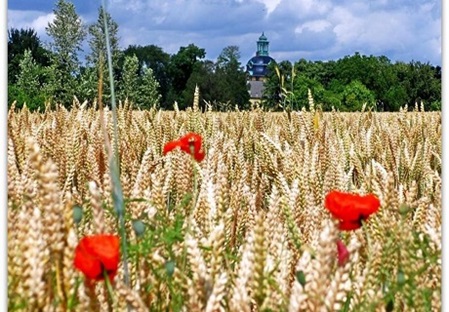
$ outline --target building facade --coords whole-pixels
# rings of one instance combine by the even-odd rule
[[[276,61],[269,56],[269,42],[266,36],[262,33],[257,42],[257,48],[256,55],[249,60],[246,66],[246,70],[248,79],[247,84],[251,103],[254,104],[258,102],[260,103],[262,99],[264,87],[264,83],[268,72],[268,65]]]

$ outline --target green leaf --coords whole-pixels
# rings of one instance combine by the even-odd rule
[[[305,286],[306,282],[305,275],[303,271],[301,270],[296,272],[296,278],[303,288]]]

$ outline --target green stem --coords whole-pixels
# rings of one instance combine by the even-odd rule
[[[81,282],[79,278],[77,278],[75,282],[75,288],[70,297],[67,304],[68,310],[71,310],[75,308],[75,304],[76,296],[80,282]]]
[[[114,83],[112,67],[112,60],[108,27],[106,5],[105,0],[102,0],[102,5],[104,16],[105,37],[106,41],[107,54],[109,77],[111,96],[112,113],[113,117],[114,143],[114,150],[110,160],[110,171],[112,187],[112,194],[115,210],[118,216],[120,229],[120,233],[122,245],[122,256],[124,271],[124,281],[127,286],[129,286],[129,275],[127,259],[127,250],[126,235],[124,217],[124,204],[122,186],[121,187],[118,159],[118,140],[117,117],[117,110],[115,98]]]
[[[112,302],[113,306],[115,306],[114,295],[114,294],[110,280],[108,275],[106,271],[107,270],[103,270],[103,272],[105,283],[106,286],[109,294],[110,300]]]

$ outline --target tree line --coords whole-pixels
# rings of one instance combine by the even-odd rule
[[[53,11],[56,18],[46,26],[46,32],[51,39],[50,43],[43,43],[33,29],[8,29],[8,104],[17,101],[16,107],[21,107],[25,101],[30,109],[43,109],[46,103],[59,103],[70,108],[74,95],[81,101],[93,102],[98,93],[99,77],[103,75],[102,86],[103,101],[108,104],[110,97],[110,86],[106,59],[105,20],[107,21],[111,47],[113,76],[117,98],[122,101],[127,99],[137,107],[144,109],[155,106],[164,109],[172,109],[175,102],[181,110],[192,104],[195,86],[199,86],[201,93],[201,105],[209,104],[214,110],[247,109],[250,105],[245,69],[240,60],[239,46],[228,46],[223,49],[216,61],[206,60],[206,50],[193,44],[181,47],[177,53],[171,55],[156,45],[131,45],[124,49],[119,48],[118,24],[99,7],[97,21],[89,25],[83,23],[72,3],[66,0],[58,0]],[[334,108],[344,111],[359,110],[364,103],[377,110],[394,111],[403,105],[423,101],[427,110],[441,110],[441,67],[413,61],[409,63],[398,62],[393,63],[386,57],[364,56],[356,53],[336,61],[309,61],[301,59],[295,63],[284,61],[270,65],[269,75],[266,79],[262,104],[266,109],[275,110],[286,108],[299,109],[308,105],[308,93],[310,89],[316,104],[320,104],[325,111]],[[89,51],[82,51],[83,44],[87,40]],[[82,52],[86,52],[84,63],[79,59]]]
[[[356,52],[354,55],[345,57],[335,61],[309,61],[302,59],[293,64],[288,61],[283,61],[278,64],[270,64],[270,69],[265,86],[264,102],[269,108],[277,105],[290,106],[293,110],[308,106],[308,92],[311,91],[315,103],[321,105],[323,110],[329,110],[333,107],[341,111],[359,111],[364,104],[378,111],[397,111],[405,105],[412,107],[423,102],[425,110],[441,110],[441,67],[425,63],[413,61],[408,63],[402,62],[392,63],[386,56],[365,56]]]

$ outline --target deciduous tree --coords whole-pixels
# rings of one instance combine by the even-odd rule
[[[56,77],[55,96],[56,100],[70,107],[74,95],[77,89],[77,82],[76,78],[80,72],[80,64],[78,54],[82,49],[82,43],[86,35],[86,31],[82,21],[76,12],[74,4],[65,0],[58,0],[53,11],[55,16],[54,20],[47,25],[46,30],[47,34],[51,37],[52,41],[50,46],[53,53],[52,61],[55,65],[55,73]]]
[[[193,71],[195,64],[205,57],[206,53],[204,48],[200,48],[193,44],[190,44],[186,47],[181,47],[178,52],[178,53],[172,56],[170,61],[169,68],[169,72],[171,76],[172,80],[172,91],[170,94],[169,102],[174,102],[176,99],[181,106],[187,106],[189,103],[182,98],[182,93],[185,89],[188,81]]]
[[[168,71],[168,68],[170,60],[170,55],[162,50],[164,49],[154,45],[138,46],[140,45],[131,45],[123,52],[125,56],[131,56],[135,55],[138,59],[138,71],[139,77],[142,75],[144,66],[152,69],[155,79],[159,82],[160,88],[159,88],[161,96],[161,107],[167,108],[171,108],[173,103],[167,103],[167,96],[171,83],[171,78]]]
[[[153,72],[151,68],[143,68],[143,75],[138,89],[139,93],[138,94],[137,103],[140,108],[149,108],[154,107],[158,108],[160,101],[159,84],[155,78]]]
[[[24,29],[18,29],[12,28],[8,30],[8,83],[12,84],[16,82],[19,71],[19,64],[23,57],[26,50],[31,51],[31,55],[36,63],[37,64],[43,66],[50,66],[50,51],[44,48],[35,30],[30,28]]]
[[[110,14],[106,12],[106,16],[102,6],[98,10],[98,17],[96,22],[88,27],[90,53],[88,54],[86,58],[88,65],[96,68],[97,75],[101,69],[103,73],[103,96],[104,100],[108,100],[110,97],[110,88],[108,68],[107,57],[105,18],[108,28],[109,40],[112,58],[112,66],[115,84],[116,86],[121,74],[121,69],[119,64],[119,60],[122,53],[119,48],[118,25],[112,18]]]
[[[119,90],[120,99],[123,101],[127,99],[135,104],[138,99],[138,85],[139,77],[138,73],[139,67],[139,62],[137,57],[135,55],[131,56],[125,56],[123,68],[122,78]]]

